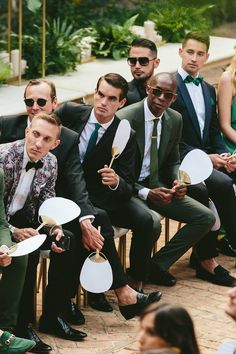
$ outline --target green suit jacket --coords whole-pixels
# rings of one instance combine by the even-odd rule
[[[182,119],[181,114],[169,108],[164,113],[162,120],[162,125],[161,138],[158,153],[158,178],[159,182],[157,186],[158,187],[162,186],[171,187],[173,180],[177,178],[177,174],[180,161],[179,150],[179,144],[182,133]],[[137,191],[144,187],[137,183],[140,175],[144,155],[145,143],[145,130],[144,107],[144,100],[140,101],[140,102],[133,104],[118,111],[117,116],[121,119],[127,119],[136,133],[137,148],[136,159],[136,182],[135,189]]]

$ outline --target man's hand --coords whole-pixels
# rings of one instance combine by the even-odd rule
[[[117,185],[119,181],[119,177],[112,168],[109,168],[106,164],[103,169],[98,170],[98,173],[101,175],[102,181],[103,184],[106,185],[110,186],[111,188],[115,188]]]
[[[228,159],[227,162],[227,164],[225,166],[226,171],[229,173],[231,173],[235,171],[236,169],[236,161],[235,157],[231,155]]]
[[[174,180],[173,183],[173,190],[175,191],[175,195],[176,199],[183,199],[186,194],[187,190],[187,186],[185,184],[181,183],[180,183],[176,180]]]
[[[53,228],[53,232],[52,234],[56,239],[58,242],[64,235],[62,228],[59,226]],[[51,247],[52,251],[56,253],[61,253],[65,251],[63,248],[57,246],[55,242],[52,242]]]
[[[104,240],[104,239],[102,236],[95,227],[94,227],[89,219],[85,219],[80,222],[80,224],[82,232],[82,240],[84,248],[88,250],[101,250],[103,246]]]
[[[148,194],[147,199],[150,201],[159,205],[166,205],[172,202],[173,196],[175,193],[176,192],[172,189],[169,189],[162,187],[159,188],[151,189]]]
[[[38,233],[35,229],[31,228],[25,228],[19,229],[21,228],[15,228],[13,234],[13,238],[18,242],[22,241],[38,234]]]
[[[226,167],[230,154],[226,154],[228,153],[224,154],[224,156],[223,156],[216,154],[210,154],[208,155],[212,162],[214,168],[217,169],[221,168]]]
[[[5,267],[9,266],[11,264],[12,258],[13,257],[8,256],[6,253],[8,249],[8,247],[2,246],[0,248],[0,266]]]

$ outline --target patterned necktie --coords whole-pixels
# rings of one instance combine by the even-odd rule
[[[98,130],[100,129],[101,125],[99,123],[95,123],[95,127],[93,132],[92,133],[90,137],[86,151],[85,156],[87,156],[87,155],[92,149],[96,144],[98,136]]]
[[[31,169],[34,168],[37,170],[38,169],[43,167],[43,162],[40,160],[36,162],[28,161],[25,168],[26,172]]]
[[[203,79],[203,77],[199,77],[201,76],[195,78],[190,75],[189,75],[184,79],[184,83],[187,83],[185,84],[191,83],[191,82],[197,86],[199,86],[200,82],[201,83]]]
[[[157,125],[159,121],[158,117],[157,119],[154,119],[153,129],[152,134],[151,146],[150,151],[150,169],[149,188],[151,189],[156,188],[158,183],[158,158],[157,139]]]

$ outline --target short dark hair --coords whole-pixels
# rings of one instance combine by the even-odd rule
[[[144,38],[137,38],[133,40],[131,44],[131,47],[140,47],[147,48],[152,52],[155,57],[157,57],[157,53],[158,53],[156,45],[154,42],[148,39]]]
[[[193,32],[188,32],[182,42],[182,47],[185,47],[186,43],[189,39],[192,39],[200,42],[206,45],[207,49],[208,52],[210,44],[210,39],[209,35],[206,34],[202,32],[198,31],[191,31]]]
[[[57,138],[59,138],[61,133],[61,129],[62,125],[61,126],[61,121],[58,115],[53,112],[52,113],[40,112],[39,113],[35,115],[31,121],[31,124],[33,120],[35,120],[40,119],[45,121],[53,125],[58,127],[58,131]]]
[[[39,85],[42,83],[46,83],[50,88],[50,96],[52,100],[56,97],[56,89],[54,83],[46,79],[33,79],[31,80],[30,80],[25,88],[24,94],[24,98],[26,98],[26,92],[28,88],[29,87]]]
[[[167,304],[160,304],[153,303],[145,309],[141,316],[141,321],[147,314],[153,313],[154,317],[154,323],[153,330],[154,334],[155,334],[163,339],[168,343],[170,347],[175,347],[180,349],[181,354],[200,354],[200,352],[197,341],[194,328],[193,322],[188,312],[182,307],[177,305]]]
[[[120,75],[116,73],[109,73],[105,75],[100,77],[97,83],[96,89],[97,91],[99,90],[99,86],[101,81],[104,80],[110,85],[121,90],[120,98],[120,102],[123,98],[126,98],[128,91],[128,84],[126,80]]]

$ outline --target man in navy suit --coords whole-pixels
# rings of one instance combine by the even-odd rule
[[[177,83],[177,91],[178,97],[171,107],[182,114],[183,122],[183,127],[182,140],[180,146],[180,150],[182,158],[191,150],[197,148],[202,150],[208,154],[213,164],[214,168],[213,172],[209,178],[202,184],[188,188],[188,194],[204,204],[208,205],[209,196],[213,200],[217,208],[221,221],[225,228],[231,244],[236,250],[236,220],[235,215],[236,205],[236,201],[233,183],[235,179],[234,172],[236,167],[234,159],[231,158],[222,139],[218,123],[216,109],[216,96],[214,87],[207,83],[199,76],[199,72],[207,60],[209,56],[208,52],[210,41],[208,36],[200,32],[190,32],[186,36],[179,51],[179,54],[182,60],[182,64],[176,75]],[[201,278],[214,282],[219,275],[218,272],[226,272],[217,265],[214,258],[218,254],[211,246],[211,251],[206,248],[202,250],[202,254],[196,254],[197,258],[201,261],[211,259],[211,264],[207,271],[198,266],[197,275]],[[209,235],[211,242],[216,239],[216,235]]]

